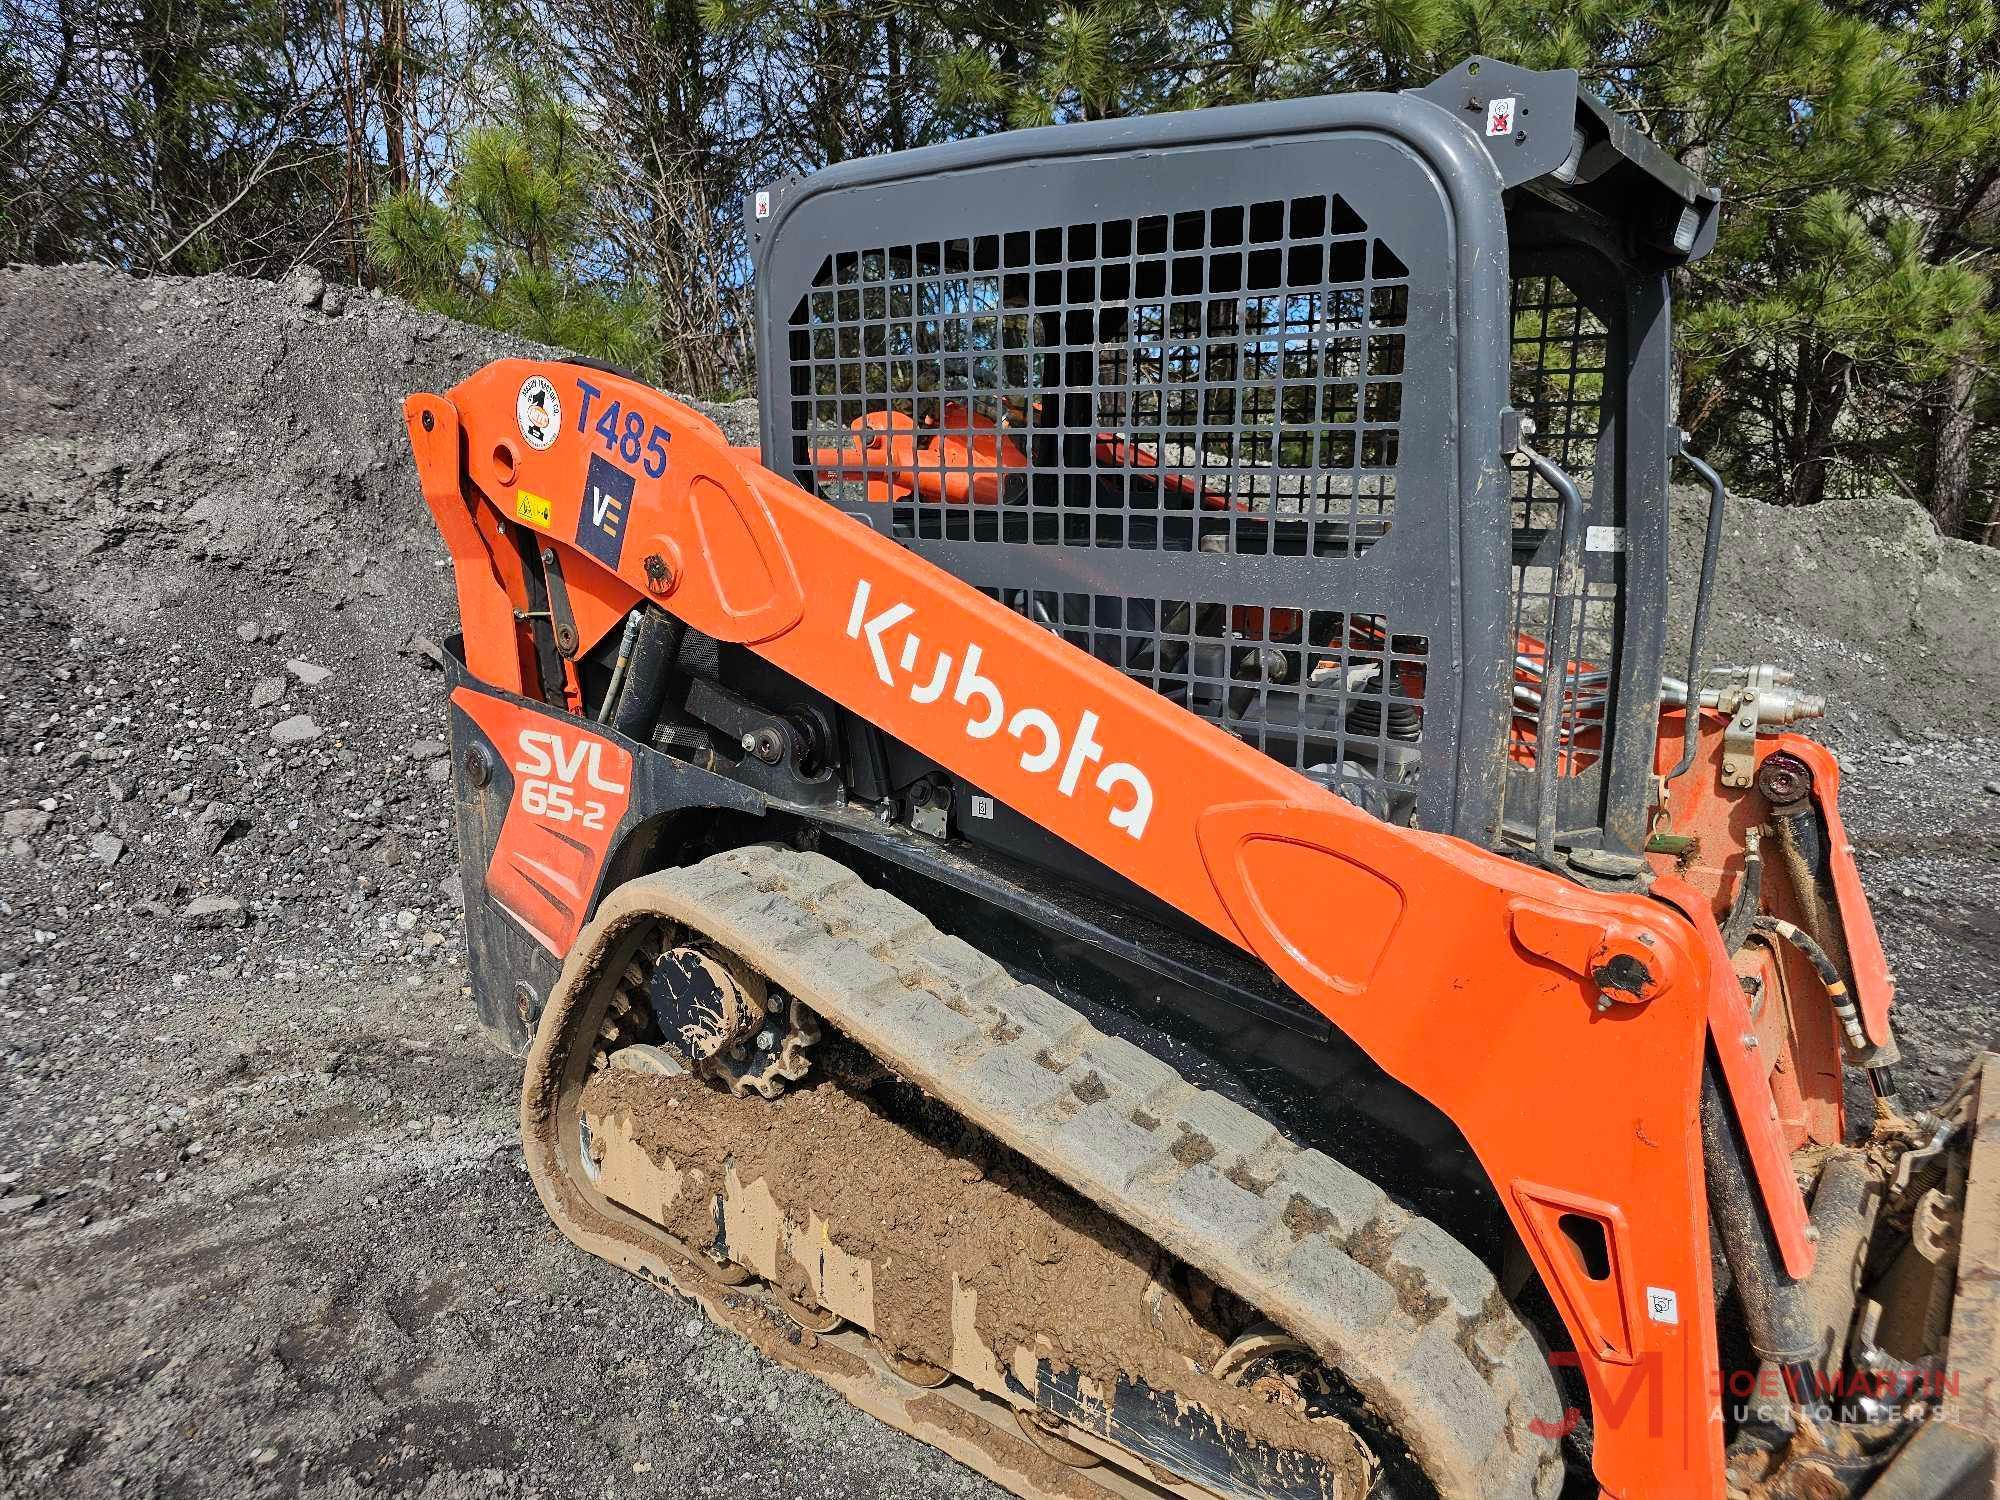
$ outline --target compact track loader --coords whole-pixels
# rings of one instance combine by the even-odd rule
[[[1836,760],[1790,727],[1822,706],[1778,667],[1714,665],[1702,653],[1724,493],[1668,420],[1670,275],[1713,240],[1717,196],[1562,74],[1476,59],[1425,88],[1036,130],[847,164],[757,193],[745,210],[757,270],[761,445],[737,449],[702,415],[626,375],[584,362],[506,360],[406,408],[422,489],[454,559],[464,633],[452,645],[451,728],[474,991],[484,1025],[526,1058],[521,1118],[532,1179],[563,1233],[1024,1496],[1934,1496],[1991,1492],[2000,1245],[2000,1064],[1989,1058],[1937,1109],[1898,1099],[1887,968],[1838,808]],[[1713,496],[1699,574],[1674,578],[1693,628],[1668,635],[1668,474],[1685,461]]]

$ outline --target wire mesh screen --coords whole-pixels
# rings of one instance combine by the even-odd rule
[[[1381,815],[1405,821],[1414,807],[1429,641],[1425,636],[1394,631],[1385,616],[1323,609],[1268,609],[1215,600],[1154,599],[1049,590],[985,589],[989,595],[1275,758],[1337,789]]]
[[[1600,485],[1600,445],[1619,378],[1611,331],[1568,282],[1556,275],[1524,275],[1513,280],[1512,403],[1535,423],[1532,444],[1573,478],[1584,498],[1587,527],[1584,596],[1571,627],[1571,646],[1558,719],[1558,765],[1565,822],[1595,822],[1620,630],[1619,501],[1615,484]],[[1560,507],[1554,489],[1518,455],[1511,461],[1511,514],[1513,531],[1512,608],[1516,651],[1508,803],[1509,817],[1524,823],[1532,818],[1538,721],[1547,681],[1544,657],[1552,626],[1552,600]]]
[[[799,482],[903,541],[1186,554],[1203,593],[1183,599],[993,586],[1019,571],[959,569],[966,580],[1280,760],[1391,816],[1407,817],[1415,801],[1429,635],[1395,630],[1379,608],[1356,612],[1338,592],[1279,609],[1222,593],[1231,558],[1360,559],[1397,525],[1411,301],[1410,269],[1341,195],[1321,192],[827,253],[788,313],[790,455]]]
[[[1354,555],[1385,535],[1395,509],[1408,300],[1407,269],[1340,197],[1317,195],[831,254],[790,320],[794,464],[829,500],[894,506],[892,530],[918,537],[960,536],[1031,544]]]

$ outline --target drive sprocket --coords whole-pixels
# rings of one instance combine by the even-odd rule
[[[661,1039],[687,1058],[695,1073],[721,1081],[734,1094],[775,1098],[788,1086],[806,1078],[811,1067],[807,1051],[820,1039],[820,1025],[809,1009],[731,954],[687,932],[665,926],[642,943],[627,967],[613,1003],[655,1017]],[[640,1040],[640,1034],[619,1032],[618,1043]],[[644,994],[643,1002],[634,996],[635,987]]]

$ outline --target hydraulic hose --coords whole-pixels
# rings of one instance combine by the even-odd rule
[[[1767,915],[1759,915],[1752,924],[1756,930],[1768,933],[1791,946],[1810,962],[1821,980],[1842,1027],[1849,1046],[1857,1053],[1866,1053],[1868,1046],[1858,1010],[1839,971],[1826,951],[1810,934],[1791,922]]]
[[[1736,897],[1723,926],[1722,935],[1727,951],[1733,956],[1748,937],[1760,907],[1763,864],[1761,853],[1761,837],[1754,828],[1746,833],[1744,870]]]
[[[1778,847],[1779,862],[1787,874],[1800,907],[1804,929],[1816,935],[1828,933],[1821,878],[1827,856],[1817,811],[1804,796],[1795,801],[1773,806],[1771,823]]]
[[[618,733],[643,742],[650,738],[661,711],[668,671],[676,659],[684,629],[681,622],[657,609],[649,608],[637,613],[637,627],[632,632],[630,656],[625,669],[622,690],[611,711],[610,724]]]
[[[1848,1045],[1859,1057],[1868,1054],[1870,1049],[1857,1008],[1837,968],[1824,948],[1809,934],[1791,922],[1765,915],[1757,917],[1752,925],[1793,947],[1813,965],[1841,1024]],[[1901,1105],[1893,1069],[1885,1065],[1871,1065],[1866,1068],[1871,1090],[1880,1107],[1885,1107],[1890,1114],[1901,1114]]]
[[[598,715],[600,722],[609,722],[617,705],[630,665],[633,649],[642,615],[638,609],[627,614],[622,628],[614,665]]]

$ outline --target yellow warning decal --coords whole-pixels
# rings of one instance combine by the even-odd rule
[[[546,529],[552,524],[552,513],[550,501],[524,489],[519,489],[516,498],[516,514],[519,519],[532,525]]]

